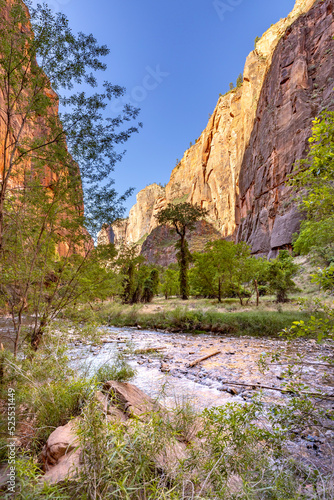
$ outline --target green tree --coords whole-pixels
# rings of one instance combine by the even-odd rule
[[[200,220],[206,217],[208,213],[206,210],[196,205],[193,205],[187,202],[177,204],[169,203],[166,208],[160,211],[156,216],[159,224],[172,226],[179,237],[179,240],[176,246],[178,250],[179,273],[180,291],[183,300],[187,300],[189,295],[188,271],[190,259],[190,254],[186,237],[187,232],[192,232],[195,228],[195,223]]]
[[[92,35],[73,34],[63,13],[53,15],[46,5],[30,6],[31,18],[21,0],[6,1],[0,0],[0,44],[1,48],[0,65],[1,130],[4,138],[0,146],[0,264],[2,301],[10,310],[16,335],[15,348],[16,353],[23,326],[23,314],[33,315],[34,323],[30,331],[33,348],[37,348],[47,324],[68,304],[77,300],[90,290],[90,297],[109,273],[101,266],[98,273],[92,263],[92,257],[100,263],[84,225],[94,230],[102,222],[112,222],[120,213],[122,200],[112,188],[110,176],[116,162],[123,155],[116,148],[124,143],[137,128],[127,125],[139,111],[126,105],[118,117],[106,117],[105,110],[109,104],[124,93],[124,89],[105,81],[100,92],[93,90],[99,83],[95,72],[107,68],[101,59],[109,53],[107,47],[99,46]],[[83,211],[83,197],[86,202],[85,215]],[[95,282],[90,281],[95,272]]]
[[[243,305],[245,296],[251,297],[255,291],[257,294],[257,305],[259,300],[258,286],[258,282],[264,274],[266,261],[252,257],[250,247],[243,242],[236,244],[234,242],[223,240],[217,240],[206,245],[204,253],[198,253],[194,254],[194,259],[195,263],[192,275],[193,286],[196,291],[207,296],[217,297],[220,303],[223,297],[230,296],[231,293],[239,298],[241,305]]]
[[[313,136],[309,139],[310,147],[307,158],[297,164],[298,170],[292,174],[291,184],[299,193],[299,208],[306,216],[306,220],[302,221],[300,232],[294,244],[295,251],[302,254],[306,254],[313,250],[328,264],[334,260],[334,112],[326,111],[313,121]]]
[[[237,82],[236,85],[238,89],[243,83],[243,74],[240,73],[237,79]]]
[[[229,87],[230,91],[234,90],[235,87],[233,82],[232,81],[229,85]]]
[[[168,268],[164,270],[161,279],[161,290],[164,295],[166,300],[171,296],[179,294],[178,272],[175,268],[176,264],[171,264]]]
[[[292,278],[295,276],[298,270],[298,265],[294,263],[293,258],[287,250],[280,251],[280,252],[278,257],[268,263],[267,272],[267,279],[271,291],[276,294],[276,298],[277,302],[282,303],[286,302],[288,298],[288,293],[298,290],[297,289],[296,285]]]
[[[157,295],[159,287],[160,280],[159,279],[159,273],[158,269],[154,268],[150,271],[150,272],[148,276],[145,280],[143,286],[143,292],[142,296],[141,301],[145,303],[148,303],[152,301],[155,295]]]

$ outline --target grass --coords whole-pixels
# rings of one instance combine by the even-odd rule
[[[125,306],[113,303],[108,303],[99,307],[94,316],[96,322],[101,325],[119,327],[139,327],[151,330],[164,330],[174,332],[210,332],[225,335],[249,335],[259,337],[278,337],[282,330],[291,326],[294,321],[307,320],[310,316],[309,312],[291,311],[268,311],[248,310],[237,312],[222,312],[212,308],[206,309],[192,310],[187,307],[177,306],[175,308],[152,312],[147,312],[139,306]],[[67,318],[80,322],[90,321],[92,312],[85,308],[67,313]]]

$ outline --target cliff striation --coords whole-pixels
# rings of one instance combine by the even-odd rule
[[[298,228],[300,217],[291,203],[289,190],[285,184],[287,176],[292,170],[294,162],[304,156],[307,148],[307,140],[311,133],[312,119],[320,113],[323,108],[333,108],[334,50],[332,37],[334,33],[333,0],[297,0],[293,12],[266,31],[246,60],[243,76],[243,84],[220,98],[206,128],[193,146],[185,152],[184,157],[172,172],[170,180],[164,189],[155,185],[149,186],[138,194],[136,205],[131,209],[129,217],[113,229],[116,244],[121,241],[145,243],[142,251],[151,261],[156,231],[155,213],[169,202],[187,201],[198,204],[209,211],[208,223],[212,226],[212,234],[219,233],[220,237],[231,237],[251,243],[254,253],[259,254],[273,255],[277,249],[291,244],[292,235]]]

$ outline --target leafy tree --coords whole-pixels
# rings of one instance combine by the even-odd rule
[[[151,302],[153,299],[156,294],[157,296],[159,285],[159,273],[158,269],[154,268],[150,272],[149,276],[145,279],[143,287],[143,294],[141,300],[142,302],[147,303]]]
[[[183,300],[187,300],[189,295],[188,272],[190,258],[190,254],[186,237],[187,232],[193,231],[195,228],[195,223],[200,220],[206,217],[208,212],[199,206],[186,202],[175,205],[170,202],[166,208],[160,211],[156,216],[159,224],[172,226],[175,230],[180,239],[177,244],[178,252],[179,272],[180,292]]]
[[[238,89],[243,83],[243,75],[240,73],[237,79],[237,82],[236,85]]]
[[[282,303],[287,301],[288,297],[288,293],[297,290],[296,285],[292,278],[295,276],[298,270],[298,265],[294,263],[293,258],[287,250],[280,251],[279,255],[276,259],[269,262],[267,270],[267,278],[271,291],[276,294],[277,302]]]
[[[302,222],[300,232],[294,244],[294,248],[298,253],[305,254],[313,250],[328,264],[334,260],[334,113],[326,111],[313,121],[313,136],[309,139],[310,147],[307,158],[298,163],[299,170],[293,173],[291,184],[299,193],[299,205],[302,212],[306,215],[306,219]]]
[[[229,87],[230,91],[234,90],[235,87],[233,82],[232,81],[229,85]]]
[[[192,277],[195,289],[205,295],[210,296],[217,297],[219,302],[225,297],[233,295],[238,297],[242,306],[245,297],[250,298],[255,291],[257,292],[257,305],[259,300],[258,285],[258,280],[263,277],[266,261],[251,256],[250,247],[243,242],[236,244],[234,242],[223,240],[217,240],[206,245],[205,253],[198,253],[194,254],[194,258],[195,264]]]
[[[232,282],[232,273],[235,254],[235,243],[224,240],[219,240],[214,242],[210,242],[206,245],[204,253],[198,253],[194,254],[194,259],[195,263],[193,277],[197,291],[207,296],[217,297],[220,303],[227,290]]]
[[[101,60],[110,51],[104,46],[99,46],[92,35],[73,34],[63,14],[53,14],[46,5],[30,6],[30,20],[26,8],[20,0],[10,2],[0,1],[0,44],[1,48],[0,67],[0,122],[4,139],[0,146],[0,264],[2,301],[10,310],[16,335],[15,348],[16,353],[23,326],[23,314],[33,315],[34,323],[30,330],[32,346],[37,348],[47,325],[65,306],[87,295],[92,296],[104,280],[109,281],[107,269],[103,268],[84,225],[93,230],[103,221],[110,222],[120,213],[122,200],[113,189],[110,176],[115,164],[124,154],[115,148],[124,143],[137,128],[127,124],[138,115],[138,110],[126,105],[119,116],[108,118],[105,114],[107,105],[125,92],[121,87],[105,82],[100,92],[90,91],[98,86],[96,71],[107,68]],[[85,215],[83,211],[83,198],[86,203]],[[100,266],[98,271],[92,259]]]
[[[175,264],[172,264],[163,272],[161,280],[161,290],[164,295],[166,300],[171,296],[176,295],[179,293],[178,275],[178,271],[174,268]]]

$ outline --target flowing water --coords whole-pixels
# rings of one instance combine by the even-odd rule
[[[70,347],[70,353],[72,366],[86,366],[91,373],[104,364],[112,363],[120,352],[137,372],[132,382],[150,396],[163,398],[165,405],[170,406],[188,400],[198,409],[222,405],[228,402],[243,402],[249,400],[260,385],[265,387],[262,391],[265,400],[270,401],[291,397],[274,389],[283,388],[288,379],[285,373],[291,358],[295,364],[294,371],[298,373],[300,381],[306,385],[308,391],[333,394],[334,376],[333,369],[325,365],[321,357],[332,354],[333,345],[329,343],[318,346],[314,340],[299,340],[290,344],[285,341],[250,337],[233,337],[209,335],[174,334],[155,331],[146,331],[133,328],[105,328],[102,346],[86,345],[77,341]],[[262,374],[258,364],[262,354],[277,352],[281,353],[281,358],[273,364],[269,364],[269,370]],[[217,351],[218,354],[191,367],[190,363]],[[145,352],[155,348],[159,349],[155,352]],[[241,386],[233,384],[246,384]]]

